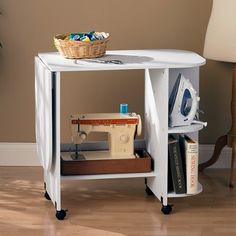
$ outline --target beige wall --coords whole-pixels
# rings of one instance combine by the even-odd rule
[[[54,35],[60,33],[93,30],[110,32],[111,38],[108,49],[117,49],[172,48],[190,50],[202,54],[205,32],[211,9],[212,0],[109,0],[89,1],[69,0],[65,1],[47,0],[1,0],[0,7],[3,14],[0,18],[0,39],[4,45],[0,52],[0,142],[35,142],[34,121],[34,57],[39,52],[55,51],[52,40]],[[134,111],[143,114],[143,71],[122,71],[122,72],[76,73],[62,74],[62,136],[63,142],[70,142],[69,135],[68,118],[70,114],[81,112],[116,112],[120,102],[129,102],[130,111]],[[204,120],[208,121],[208,126],[200,135],[201,143],[213,143],[218,136],[227,131],[230,121],[229,111],[231,72],[230,65],[210,61],[206,66],[202,67],[200,84],[201,108],[205,111]]]

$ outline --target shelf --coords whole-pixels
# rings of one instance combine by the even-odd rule
[[[103,179],[107,179],[124,178],[130,178],[147,177],[156,177],[156,174],[153,170],[152,172],[140,173],[131,173],[113,174],[105,174],[87,175],[75,175],[61,176],[61,179],[64,180],[82,180]]]
[[[177,194],[173,192],[168,193],[168,195],[167,196],[171,198],[182,197],[187,197],[191,196],[196,195],[202,192],[203,189],[201,184],[199,182],[198,184],[198,191],[196,193],[192,194]]]
[[[182,133],[186,133],[195,132],[200,130],[203,129],[203,125],[201,124],[192,124],[187,126],[172,127],[174,128],[170,127],[168,128],[168,132],[169,134]]]

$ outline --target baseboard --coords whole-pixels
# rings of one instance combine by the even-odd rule
[[[40,166],[40,163],[37,157],[36,152],[36,144],[34,143],[0,143],[0,166]],[[225,147],[222,151],[219,160],[213,165],[209,168],[230,168],[231,156],[232,153],[231,148]],[[202,144],[203,145],[199,145],[199,162],[201,163],[208,160],[212,155],[214,149],[214,145],[210,145]]]
[[[37,157],[36,152],[36,144],[34,143],[0,143],[0,166],[40,166],[40,163]]]
[[[231,164],[232,149],[228,147],[224,147],[219,157],[219,158],[215,164],[209,167],[210,168],[230,168]],[[202,163],[210,159],[213,153],[215,145],[211,145],[204,144],[200,145],[199,146],[199,163]]]

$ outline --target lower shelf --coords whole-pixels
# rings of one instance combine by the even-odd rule
[[[109,179],[126,178],[131,178],[148,177],[156,177],[156,174],[153,170],[152,172],[138,173],[131,173],[113,174],[102,174],[84,175],[77,175],[61,176],[61,180],[81,180],[104,179]]]
[[[170,198],[183,197],[187,197],[191,196],[196,195],[202,192],[203,189],[201,184],[199,182],[198,185],[198,189],[196,193],[192,194],[177,194],[174,192],[167,193],[169,194],[167,196]]]
[[[101,151],[92,151],[82,152],[75,154],[71,154],[71,152],[61,152],[61,175],[67,176],[68,175],[92,175],[105,174],[109,174],[138,173],[151,172],[153,168],[151,156],[144,150],[135,150],[135,155],[125,156],[118,157],[110,156],[110,152],[106,150]]]

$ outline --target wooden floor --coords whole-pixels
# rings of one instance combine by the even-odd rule
[[[62,207],[70,209],[64,221],[58,221],[55,217],[55,210],[51,202],[46,200],[43,196],[44,192],[43,185],[43,175],[41,167],[0,167],[0,236],[25,236],[29,235],[36,236],[40,235],[45,236],[71,236],[75,235],[88,236],[122,236],[126,235],[139,236],[212,236],[236,236],[236,189],[230,189],[227,184],[229,174],[227,170],[206,170],[204,174],[200,174],[200,181],[204,187],[204,191],[200,194],[196,196],[185,198],[178,198],[170,199],[170,203],[174,205],[172,214],[167,216],[160,213],[161,203],[153,196],[147,196],[144,189],[144,180],[140,179],[69,181],[63,182],[62,187]]]

